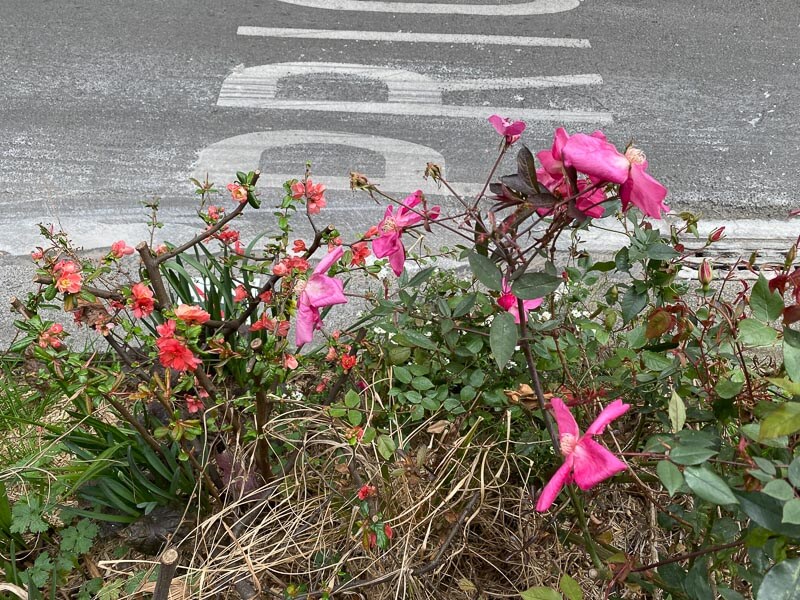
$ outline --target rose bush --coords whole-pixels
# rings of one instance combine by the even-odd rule
[[[44,487],[33,467],[20,470],[31,492],[12,506],[20,514],[56,515],[67,526],[79,518],[120,523],[131,548],[155,552],[165,544],[203,549],[183,554],[179,578],[192,597],[208,597],[232,588],[242,597],[320,598],[363,589],[374,597],[454,598],[517,594],[526,599],[567,597],[794,598],[800,561],[800,460],[796,456],[800,416],[800,334],[792,327],[800,318],[795,246],[778,266],[742,261],[724,275],[704,258],[694,280],[684,275],[723,235],[718,230],[701,240],[696,216],[684,212],[661,229],[640,215],[659,221],[667,211],[666,188],[651,175],[643,151],[630,146],[620,153],[599,130],[588,135],[557,129],[551,147],[534,154],[519,142],[526,125],[495,115],[489,120],[500,136],[500,153],[483,192],[472,198],[459,195],[436,164],[425,170],[461,208],[450,215],[419,191],[395,200],[361,174],[351,174],[353,187],[389,203],[382,219],[358,239],[344,241],[334,226],[319,227],[315,219],[328,207],[324,185],[305,178],[287,182],[274,210],[277,232],[247,242],[234,226],[245,208],[259,209],[258,172],[238,173],[226,205],[211,204],[218,191],[196,180],[203,230],[180,244],[117,243],[95,262],[75,251],[66,234],[43,228],[47,243],[34,251],[40,290],[19,306],[21,338],[13,345],[41,390],[58,390],[69,402],[67,421],[44,424],[57,453],[70,456],[76,468],[60,472]],[[10,562],[16,583],[41,588],[45,580],[89,591],[119,589],[121,580],[68,582],[69,569],[43,569],[57,552],[47,545],[31,544]],[[435,257],[409,252],[409,241],[439,227],[461,242],[438,253],[468,264],[468,276],[438,267]],[[108,347],[92,354],[71,347],[63,325],[42,316],[53,306],[68,312],[79,326],[91,328]],[[608,226],[615,219],[620,248],[611,256],[594,258],[581,248],[581,232]],[[179,510],[175,526],[146,546],[135,533],[143,519]],[[326,327],[329,312],[357,299],[363,315],[341,331]],[[28,524],[0,524],[17,548],[35,531]],[[310,221],[312,239],[297,239],[291,226],[299,211]],[[516,173],[496,178],[495,170],[516,146]],[[148,577],[145,569],[129,574],[131,590]]]

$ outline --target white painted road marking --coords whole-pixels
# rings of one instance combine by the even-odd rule
[[[297,39],[317,39],[394,42],[463,44],[508,45],[546,47],[559,47],[584,49],[592,47],[588,39],[570,38],[557,38],[491,35],[398,32],[378,31],[329,30],[317,29],[277,28],[250,26],[240,26],[237,31],[237,35]]]
[[[543,76],[520,78],[494,78],[445,81],[438,82],[441,88],[447,91],[470,91],[500,89],[535,89],[578,86],[587,85],[603,85],[603,78],[598,74],[578,74],[574,75]]]
[[[422,177],[427,161],[445,167],[444,157],[438,152],[426,146],[391,138],[368,135],[308,130],[280,130],[248,133],[224,139],[202,150],[193,168],[192,177],[202,180],[207,176],[219,186],[231,180],[237,171],[246,171],[260,168],[261,155],[267,150],[305,144],[322,145],[342,145],[362,149],[380,154],[385,162],[385,177],[374,177],[369,173],[365,174],[387,192],[407,192],[411,189],[421,188],[432,194],[437,186],[431,181],[425,182]],[[295,174],[277,174],[266,168],[258,183],[267,187],[281,187],[286,180],[302,176],[301,168]],[[349,177],[324,177],[319,180],[332,190],[350,190]]]
[[[244,106],[243,102],[248,101],[255,103],[246,106],[265,106],[267,102],[275,99],[279,83],[287,77],[320,74],[332,74],[366,78],[380,81],[387,86],[387,103],[442,104],[442,91],[474,91],[496,89],[534,89],[603,84],[602,76],[595,74],[587,74],[531,77],[525,78],[497,78],[450,80],[438,80],[423,74],[396,68],[344,63],[310,62],[292,62],[261,65],[237,70],[223,81],[218,102],[220,106]]]
[[[231,74],[223,82],[218,101],[219,106],[248,106],[263,107],[275,99],[277,88],[281,80],[291,76],[305,76],[317,74],[332,74],[377,80],[385,84],[388,92],[387,101],[391,103],[408,103],[441,104],[442,100],[441,91],[436,81],[429,76],[405,70],[378,66],[340,63],[300,62],[261,65],[247,68]]]
[[[586,85],[603,83],[599,75],[587,75],[521,78],[438,81],[428,76],[401,69],[344,63],[279,63],[251,67],[233,73],[224,80],[217,102],[219,106],[269,109],[276,110],[309,110],[327,112],[346,112],[358,114],[381,114],[401,116],[444,117],[485,119],[489,114],[498,113],[532,121],[578,122],[607,124],[613,121],[611,113],[603,112],[499,107],[448,105],[442,104],[442,91],[455,91],[526,87],[550,87],[562,85]],[[383,82],[388,89],[387,102],[375,102],[277,99],[276,94],[280,80],[297,75],[306,76],[320,73],[371,78]]]
[[[579,0],[536,0],[503,5],[467,4],[451,4],[420,2],[390,2],[367,0],[278,0],[285,3],[294,5],[322,9],[370,12],[429,14],[477,15],[490,16],[518,16],[538,14],[547,14],[567,11],[579,7]]]
[[[380,114],[400,116],[441,117],[485,119],[491,114],[501,114],[521,120],[534,121],[549,121],[561,123],[585,123],[608,124],[613,122],[612,114],[605,112],[557,110],[553,109],[527,109],[515,107],[479,107],[457,105],[359,102],[318,100],[286,100],[280,99],[258,102],[248,98],[239,99],[228,97],[222,106],[265,108],[272,110],[284,110],[334,112],[347,112],[355,114]]]

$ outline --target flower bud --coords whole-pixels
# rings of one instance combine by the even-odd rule
[[[724,235],[725,227],[723,226],[717,228],[710,232],[708,239],[708,243],[713,243],[719,241],[725,237]]]
[[[710,284],[714,277],[713,271],[710,262],[706,259],[704,259],[698,270],[698,279],[702,286],[705,288]]]

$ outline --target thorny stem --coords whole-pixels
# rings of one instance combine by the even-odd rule
[[[534,385],[534,391],[548,431],[555,454],[560,455],[560,442],[551,415],[547,410],[543,390],[536,365],[531,352],[529,341],[524,337],[527,321],[525,317],[526,313],[522,299],[518,299],[518,310],[521,317],[520,322],[521,344],[526,360],[528,370]],[[585,513],[582,505],[572,486],[568,485],[566,489],[576,513],[580,527],[583,533],[587,549],[590,555],[592,562],[597,570],[603,573],[608,571],[599,556],[587,524]]]
[[[480,193],[475,198],[472,209],[476,212],[478,204],[483,197],[486,190],[489,186],[492,178],[510,145],[508,143],[504,142],[500,152],[488,175]]]

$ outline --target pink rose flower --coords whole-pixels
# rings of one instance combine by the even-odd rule
[[[519,139],[521,134],[526,128],[526,123],[522,121],[510,121],[505,118],[495,114],[489,117],[488,120],[499,134],[504,137],[506,144],[511,145]]]
[[[300,346],[313,340],[314,331],[323,327],[319,309],[329,306],[346,303],[347,300],[343,292],[343,282],[327,275],[327,271],[340,259],[343,253],[343,247],[338,247],[322,259],[306,282],[299,282],[298,291],[296,331],[296,344]]]
[[[402,240],[402,234],[405,229],[423,221],[423,216],[412,210],[422,202],[423,195],[420,189],[404,199],[401,206],[395,214],[391,205],[387,207],[384,217],[377,227],[380,236],[372,241],[372,247],[374,254],[377,258],[389,257],[389,263],[395,275],[399,276],[403,271],[405,260],[405,250]],[[438,218],[440,211],[440,206],[435,206],[426,213],[427,218],[432,219]]]
[[[627,412],[631,406],[618,399],[606,406],[582,436],[574,417],[560,398],[552,398],[552,404],[558,426],[561,452],[564,457],[564,462],[544,488],[537,502],[536,510],[540,512],[548,510],[563,487],[575,481],[582,490],[587,490],[602,481],[627,468],[627,466],[608,450],[596,442],[593,437],[602,433],[607,425]]]

